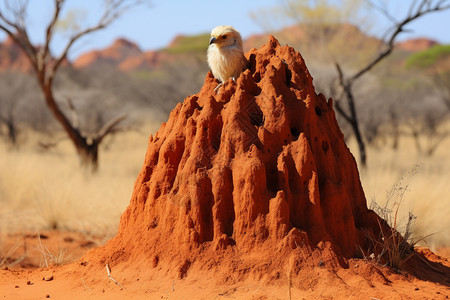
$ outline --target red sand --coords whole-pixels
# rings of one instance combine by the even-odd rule
[[[307,298],[444,298],[449,295],[449,262],[427,251],[423,254],[416,252],[403,265],[405,271],[399,273],[362,257],[362,251],[369,255],[373,250],[370,242],[380,238],[380,226],[386,229],[386,224],[373,212],[368,210],[354,159],[344,142],[343,136],[337,125],[331,99],[327,101],[323,95],[316,95],[311,77],[301,56],[290,47],[281,47],[273,37],[267,44],[258,50],[253,49],[247,54],[251,67],[234,82],[229,80],[214,94],[217,83],[209,73],[201,91],[177,105],[155,136],[150,138],[143,168],[136,182],[130,204],[122,216],[118,234],[104,246],[93,250],[77,262],[67,266],[29,272],[7,270],[0,273],[0,288],[9,297],[18,296],[83,298],[172,299],[210,299],[215,298],[268,299]],[[120,286],[107,277],[107,267]],[[50,282],[41,279],[51,274],[55,277]]]
[[[124,270],[112,269],[112,275],[123,287],[116,285],[107,275],[106,267],[94,272],[87,272],[82,260],[66,266],[37,269],[42,259],[36,234],[21,235],[16,233],[2,237],[2,248],[9,250],[23,242],[24,237],[27,242],[27,254],[25,260],[6,270],[0,268],[0,295],[5,299],[43,299],[48,295],[53,299],[222,299],[289,299],[289,277],[275,284],[269,285],[257,279],[249,279],[231,284],[218,284],[213,277],[205,279],[198,274],[191,274],[185,279],[181,280],[159,273],[149,279],[132,270]],[[335,273],[330,272],[327,268],[318,266],[316,253],[309,257],[310,261],[301,271],[302,284],[298,286],[292,279],[291,295],[292,299],[370,299],[370,297],[381,299],[407,299],[411,298],[422,299],[445,299],[449,294],[448,284],[437,284],[429,280],[420,280],[404,271],[404,275],[399,275],[385,267],[373,265],[364,260],[352,259],[348,269],[340,269]],[[77,259],[92,246],[90,240],[77,233],[53,231],[44,231],[41,243],[54,253],[60,248],[66,251],[67,260],[72,261]],[[450,264],[447,259],[439,258],[427,249],[420,249],[432,261],[438,261],[449,268]],[[23,248],[19,247],[10,257],[10,263],[23,256]],[[52,281],[44,281],[44,277],[50,279],[53,275]],[[443,248],[444,253],[450,251]]]

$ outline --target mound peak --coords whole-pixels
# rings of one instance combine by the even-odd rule
[[[311,76],[300,53],[287,46],[281,47],[274,37],[270,37],[269,42],[259,49],[252,49],[246,54],[251,66],[234,82],[230,79],[214,93],[218,82],[208,73],[201,91],[179,103],[156,134],[150,137],[143,167],[136,181],[130,203],[121,218],[118,234],[102,248],[95,250],[88,258],[100,257],[103,263],[117,264],[135,261],[150,267],[178,271],[180,277],[185,276],[190,268],[209,269],[225,264],[230,267],[238,256],[241,270],[252,268],[262,259],[265,270],[284,264],[284,256],[299,248],[327,250],[337,264],[340,257],[353,257],[364,242],[363,230],[376,231],[378,216],[368,209],[354,158],[345,144],[343,136],[336,121],[331,98],[327,101],[322,94],[316,94]],[[244,256],[252,257],[251,262],[245,262]]]

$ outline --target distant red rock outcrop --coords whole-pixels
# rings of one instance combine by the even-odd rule
[[[9,37],[2,43],[0,43],[0,71],[5,71],[9,70],[23,72],[30,72],[33,70],[30,62],[25,54],[15,42]]]
[[[152,69],[155,68],[162,67],[165,62],[173,61],[172,57],[165,52],[161,51],[149,51],[145,52],[138,56],[133,56],[126,59],[119,64],[118,67],[120,70],[128,72],[128,71]]]
[[[186,36],[186,35],[179,34],[175,36],[172,40],[167,47],[169,48],[174,47],[175,47],[179,46],[180,42],[187,37]]]
[[[73,62],[73,67],[78,68],[91,67],[99,64],[116,66],[123,62],[123,61],[133,57],[138,57],[143,53],[136,44],[125,39],[121,38],[116,40],[111,46],[105,49],[92,51],[84,54],[79,57]]]
[[[396,49],[410,52],[417,52],[427,50],[433,46],[439,44],[439,43],[433,40],[426,38],[417,38],[415,39],[411,39],[401,42],[397,43],[396,45]]]
[[[214,93],[218,83],[209,72],[201,92],[187,98],[172,111],[168,120],[155,135],[150,137],[144,164],[135,184],[130,204],[121,218],[118,234],[105,246],[90,253],[84,260],[105,262],[116,266],[123,263],[129,268],[133,266],[142,271],[165,270],[182,278],[189,275],[190,270],[215,270],[217,276],[263,276],[288,264],[286,257],[294,253],[298,268],[303,260],[298,251],[319,251],[324,263],[331,267],[340,265],[340,257],[353,257],[363,248],[368,233],[379,231],[378,216],[367,208],[355,160],[346,145],[335,118],[332,101],[315,93],[312,78],[300,54],[288,46],[281,47],[272,36],[268,43],[258,50],[254,49],[246,54],[251,66],[234,82],[230,79]]]

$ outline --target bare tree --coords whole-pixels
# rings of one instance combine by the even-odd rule
[[[450,135],[450,131],[445,126],[441,126],[448,120],[446,112],[441,110],[439,113],[435,109],[421,112],[420,116],[407,120],[405,124],[409,130],[412,137],[413,137],[415,144],[417,153],[421,155],[430,156],[434,155],[435,152]]]
[[[124,118],[124,115],[111,120],[102,127],[95,136],[84,136],[80,130],[73,124],[63,110],[61,109],[60,104],[55,98],[54,91],[54,80],[58,70],[67,59],[68,54],[71,49],[80,39],[89,34],[106,28],[130,8],[143,2],[143,0],[105,0],[104,10],[96,23],[92,26],[78,30],[69,39],[65,45],[61,54],[54,59],[51,54],[50,46],[55,36],[55,28],[61,17],[61,12],[66,2],[65,0],[53,0],[54,10],[45,31],[45,38],[43,44],[39,47],[33,44],[30,39],[26,21],[29,0],[12,1],[4,0],[3,5],[0,9],[0,29],[4,31],[24,52],[28,58],[35,73],[40,88],[43,94],[47,106],[55,118],[60,123],[75,147],[83,165],[92,167],[93,172],[98,169],[98,148],[104,137],[113,131],[114,127],[118,125]]]
[[[16,119],[17,108],[19,104],[20,98],[12,98],[3,99],[0,102],[0,134],[1,132],[1,126],[4,125],[6,132],[6,139],[9,144],[13,147],[17,147],[18,126],[17,117]]]
[[[431,13],[448,9],[450,5],[450,0],[417,0],[411,1],[405,17],[393,17],[386,6],[380,5],[374,3],[387,3],[387,1],[355,0],[342,0],[338,1],[324,0],[283,0],[281,6],[274,9],[259,11],[251,16],[260,24],[271,24],[267,20],[286,19],[294,20],[299,26],[297,31],[288,32],[286,37],[281,36],[285,42],[292,42],[289,36],[296,35],[298,41],[299,36],[301,41],[294,45],[299,47],[306,58],[310,57],[313,65],[315,60],[319,60],[323,64],[331,64],[337,71],[337,76],[329,80],[331,87],[327,88],[332,93],[326,93],[333,96],[337,114],[339,119],[344,121],[341,125],[348,124],[358,144],[361,165],[366,166],[367,157],[366,150],[366,140],[370,139],[370,136],[363,137],[363,125],[359,120],[361,113],[361,105],[355,105],[363,78],[367,78],[368,72],[392,53],[397,36],[406,31],[409,24],[421,17]],[[383,36],[381,40],[369,37],[364,31],[373,25],[371,15],[366,13],[368,7],[375,9],[392,22],[392,26]],[[374,130],[372,134],[378,134]]]
[[[1,114],[0,115],[0,125],[4,125],[6,128],[6,138],[9,143],[12,147],[17,147],[18,123],[16,122],[15,113],[16,108],[15,104],[18,104],[18,101],[14,101],[10,104],[14,104],[3,110]]]
[[[419,18],[434,12],[442,11],[450,8],[450,1],[446,0],[440,0],[436,1],[432,0],[412,1],[407,14],[403,19],[398,20],[390,14],[386,7],[378,6],[371,1],[367,0],[370,5],[379,10],[394,24],[387,32],[387,36],[384,48],[370,61],[363,67],[350,76],[346,76],[341,66],[337,61],[335,64],[339,77],[339,84],[341,88],[341,92],[335,101],[335,105],[337,110],[351,126],[357,140],[360,154],[360,162],[364,168],[367,161],[366,146],[361,133],[357,111],[355,107],[355,99],[353,91],[354,83],[389,55],[393,51],[396,40],[399,34],[406,31],[406,26]],[[344,101],[348,107],[342,106]]]
[[[443,102],[449,111],[450,111],[450,71],[444,71],[442,72],[438,72],[432,75],[432,78],[435,84],[438,88],[440,98]]]
[[[19,146],[19,134],[21,130],[21,124],[26,123],[27,119],[26,113],[28,112],[28,108],[25,102],[36,97],[37,86],[34,80],[30,75],[11,71],[0,72],[0,90],[2,91],[0,95],[0,126],[4,127],[6,142],[13,147]]]

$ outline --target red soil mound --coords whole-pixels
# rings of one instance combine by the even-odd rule
[[[242,74],[235,83],[230,80],[220,87],[218,95],[213,91],[218,83],[209,73],[199,94],[188,97],[173,110],[167,123],[163,124],[155,136],[150,138],[144,165],[135,185],[130,205],[122,216],[118,235],[104,247],[94,252],[87,259],[101,258],[107,263],[133,262],[146,263],[153,267],[162,264],[168,269],[177,270],[182,278],[194,263],[209,268],[222,264],[229,264],[225,258],[244,255],[265,259],[274,255],[263,269],[286,264],[284,255],[296,248],[305,248],[310,254],[319,242],[318,249],[327,249],[325,256],[335,266],[338,262],[336,254],[345,257],[354,256],[363,242],[362,229],[378,229],[377,216],[367,208],[355,161],[345,143],[336,121],[331,99],[327,102],[324,96],[315,94],[312,79],[300,54],[287,46],[283,47],[272,37],[268,43],[258,50],[253,49],[247,55],[252,67]],[[256,262],[241,263],[251,268]]]
[[[5,268],[0,271],[0,295],[10,299],[31,299],[49,297],[59,299],[218,299],[226,298],[247,299],[362,299],[370,297],[382,299],[447,299],[450,295],[450,263],[426,250],[412,253],[405,261],[406,271],[400,272],[383,266],[368,250],[366,259],[353,259],[359,249],[370,250],[364,239],[372,232],[372,241],[377,241],[379,222],[377,215],[367,209],[355,162],[344,142],[336,121],[331,101],[315,93],[311,77],[300,54],[289,47],[281,47],[272,37],[266,45],[247,54],[251,67],[240,76],[236,83],[230,80],[218,89],[219,95],[213,91],[218,84],[209,73],[201,91],[178,105],[156,135],[150,139],[144,165],[135,185],[130,205],[122,216],[118,235],[104,246],[93,250],[76,263],[31,271]]]

